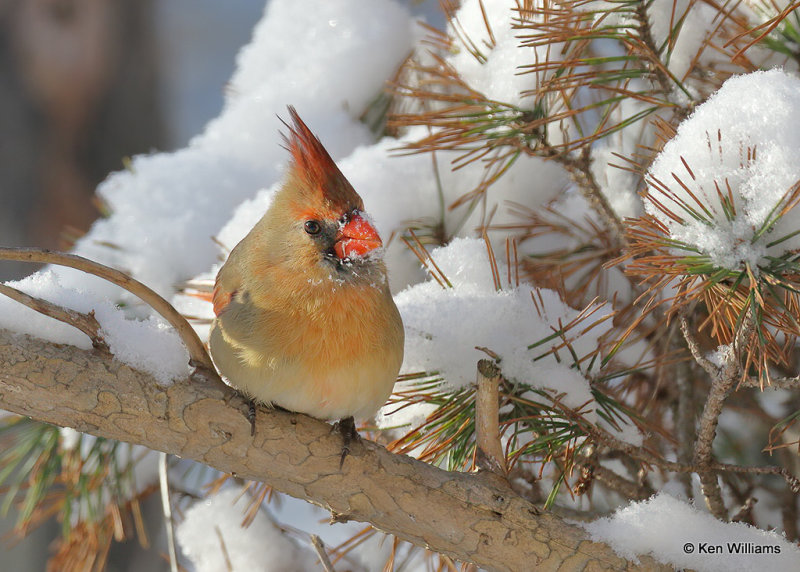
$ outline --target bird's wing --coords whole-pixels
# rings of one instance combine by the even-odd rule
[[[217,275],[214,288],[212,294],[212,302],[215,315],[219,317],[229,306],[233,298],[242,285],[242,278],[239,269],[242,266],[235,263],[238,254],[235,249],[231,253],[228,259]]]

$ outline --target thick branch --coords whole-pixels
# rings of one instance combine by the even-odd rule
[[[240,477],[267,482],[276,489],[322,506],[341,518],[362,521],[414,543],[491,570],[560,569],[605,570],[635,569],[637,565],[617,557],[608,546],[589,541],[582,530],[551,514],[539,514],[535,507],[506,487],[494,474],[450,473],[402,455],[392,454],[370,441],[355,447],[339,470],[341,442],[328,425],[303,415],[258,410],[255,436],[251,437],[246,402],[227,388],[201,377],[160,388],[153,378],[117,362],[106,353],[58,345],[0,330],[0,407],[22,415],[104,437],[127,441],[203,463]],[[646,569],[660,568],[651,558],[641,557],[639,566]]]

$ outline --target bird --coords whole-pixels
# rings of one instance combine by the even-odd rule
[[[275,406],[328,421],[339,420],[333,425],[343,436],[340,469],[353,441],[359,438],[353,418],[370,418],[387,402],[403,361],[404,331],[401,317],[390,292],[381,239],[358,194],[292,105],[288,107],[292,125],[283,122],[289,133],[282,136],[291,159],[286,174],[265,214],[233,249],[218,272],[211,297],[215,316],[209,333],[209,349],[216,367],[229,384],[250,399],[252,422],[255,414],[253,403]]]

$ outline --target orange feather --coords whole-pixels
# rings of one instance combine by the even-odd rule
[[[298,179],[301,187],[296,191],[309,194],[305,199],[309,206],[318,208],[323,206],[327,209],[334,210],[355,206],[359,208],[363,206],[362,200],[341,172],[320,141],[299,117],[293,106],[288,107],[293,126],[283,123],[289,128],[290,136],[284,138],[291,156],[291,170]]]

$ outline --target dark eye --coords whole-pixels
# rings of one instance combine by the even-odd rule
[[[304,223],[304,230],[310,235],[314,235],[318,234],[321,230],[321,226],[319,222],[315,220],[309,220]]]

